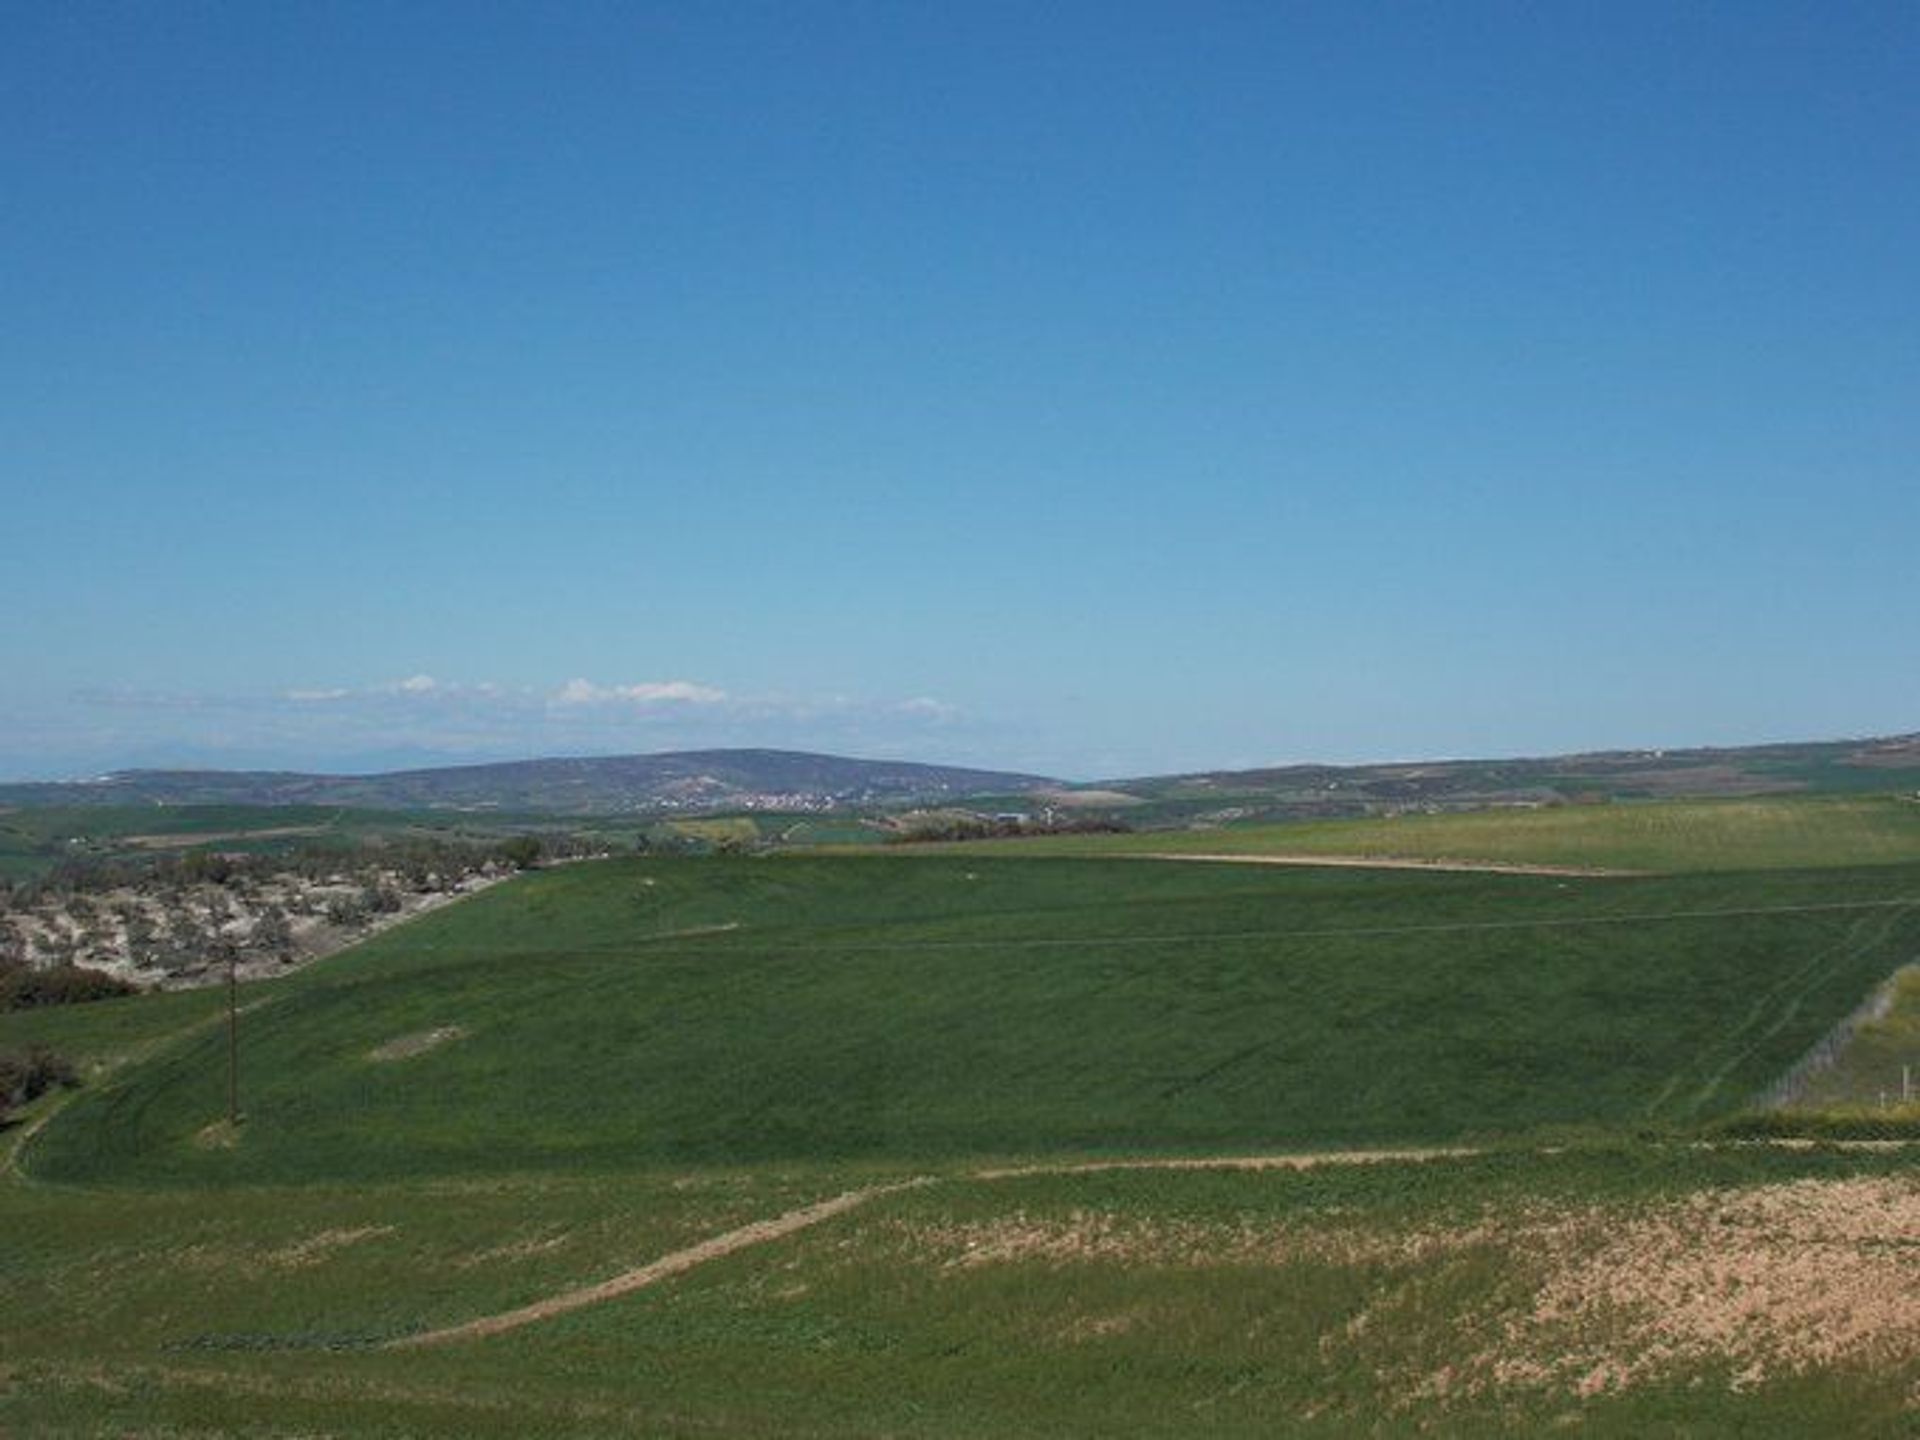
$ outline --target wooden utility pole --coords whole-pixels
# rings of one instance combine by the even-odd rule
[[[239,1120],[238,1087],[237,980],[237,947],[229,943],[227,948],[228,968],[228,1057],[229,1061],[228,1090],[228,1119],[231,1127],[237,1127]]]

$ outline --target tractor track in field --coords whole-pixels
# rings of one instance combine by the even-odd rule
[[[1131,856],[1141,860],[1297,867],[1427,871],[1446,873],[1478,873],[1576,878],[1644,877],[1657,872],[1623,868],[1516,862],[1359,855],[1320,855],[1304,853],[1246,854],[1229,853],[1157,852]]]

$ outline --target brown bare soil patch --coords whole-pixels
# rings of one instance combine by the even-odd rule
[[[468,1033],[463,1026],[451,1025],[407,1035],[391,1040],[369,1052],[367,1058],[377,1062],[393,1062],[416,1057],[440,1046],[464,1037]]]
[[[1487,1242],[1495,1232],[1491,1226],[1394,1231],[1308,1221],[1180,1222],[1117,1215],[1109,1211],[1075,1209],[1062,1217],[1035,1218],[1022,1211],[988,1221],[943,1225],[896,1225],[895,1230],[903,1245],[943,1269],[968,1269],[997,1264],[1037,1263],[1049,1265],[1102,1264],[1188,1268],[1275,1266],[1303,1261],[1348,1266],[1413,1262]]]
[[[262,1257],[267,1263],[287,1268],[300,1268],[318,1263],[336,1250],[393,1233],[395,1228],[390,1225],[375,1225],[348,1229],[333,1229],[320,1232],[287,1246],[268,1252]]]
[[[203,1127],[194,1135],[193,1142],[199,1149],[231,1149],[238,1146],[240,1138],[239,1128],[223,1117]]]
[[[972,1173],[970,1179],[995,1180],[1038,1175],[1093,1173],[1120,1170],[1259,1170],[1276,1169],[1299,1170],[1332,1165],[1404,1163],[1473,1156],[1479,1151],[1466,1147],[1434,1147],[1385,1150],[1354,1150],[1288,1153],[1263,1155],[1113,1160],[982,1169]]]
[[[1065,790],[1047,789],[1036,792],[1039,798],[1056,807],[1064,809],[1087,808],[1118,808],[1136,806],[1146,803],[1141,797],[1117,790],[1105,789]]]
[[[1847,1360],[1907,1363],[1920,1355],[1920,1178],[1900,1177],[1838,1181],[1801,1181],[1691,1197],[1592,1233],[1593,1222],[1552,1227],[1529,1242],[1551,1258],[1531,1312],[1507,1323],[1501,1343],[1469,1367],[1483,1383],[1564,1385],[1580,1394],[1629,1386],[1663,1372],[1708,1363],[1732,1364],[1741,1384],[1758,1383],[1776,1371],[1794,1372]]]
[[[564,1247],[572,1237],[567,1232],[561,1231],[530,1236],[462,1256],[452,1262],[455,1269],[467,1269],[486,1264],[530,1258]]]
[[[322,825],[304,825],[218,832],[192,832],[132,835],[124,837],[124,844],[145,849],[186,849],[217,842],[242,840],[246,841],[314,836],[324,833],[329,827]]]
[[[1150,1317],[1146,1306],[1137,1306],[1122,1310],[1100,1314],[1080,1315],[1061,1329],[1058,1339],[1070,1344],[1082,1344],[1117,1335],[1125,1334],[1137,1328]]]

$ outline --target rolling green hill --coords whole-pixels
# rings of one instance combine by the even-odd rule
[[[378,939],[331,963],[263,988],[245,1026],[247,1127],[237,1148],[209,1147],[195,1137],[222,1113],[224,1043],[213,1033],[86,1095],[29,1152],[34,1173],[62,1181],[281,1182],[531,1169],[872,1159],[932,1163],[991,1155],[1434,1141],[1553,1125],[1697,1120],[1739,1106],[1920,943],[1920,865],[1771,875],[1569,880],[1527,876],[1285,870],[1127,861],[878,856],[596,863],[544,873]],[[382,1045],[455,1028],[459,1037],[402,1062],[369,1059]]]

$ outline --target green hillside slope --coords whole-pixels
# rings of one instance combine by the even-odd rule
[[[245,1132],[237,1147],[206,1143],[224,1104],[224,1040],[212,1029],[83,1096],[30,1150],[30,1169],[48,1179],[217,1183],[858,1159],[928,1162],[991,1155],[1428,1141],[1562,1124],[1699,1119],[1739,1105],[1920,944],[1920,866],[1742,876],[1591,879],[889,855],[749,860],[600,862],[543,873],[411,925],[286,981],[252,988],[243,1037]]]

